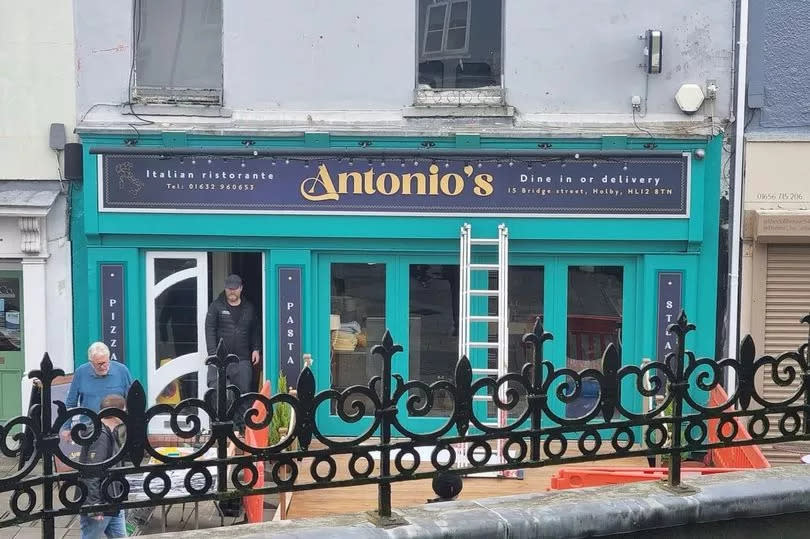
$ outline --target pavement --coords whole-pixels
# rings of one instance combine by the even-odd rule
[[[243,523],[243,517],[221,517],[213,501],[206,501],[196,504],[199,514],[195,514],[195,504],[190,503],[151,508],[151,511],[137,509],[127,515],[132,535],[147,535],[166,532],[175,532],[237,525]],[[0,539],[15,539],[42,538],[41,521],[35,521],[14,526],[0,527]],[[55,524],[55,539],[77,538],[81,536],[78,515],[57,517]],[[13,517],[9,504],[12,493],[0,493],[0,524]],[[8,477],[14,472],[17,464],[16,460],[0,455],[0,478]],[[273,510],[267,508],[264,519],[272,518]],[[274,496],[266,496],[266,501],[274,503]],[[54,499],[59,500],[55,491]],[[165,512],[165,520],[161,516]]]

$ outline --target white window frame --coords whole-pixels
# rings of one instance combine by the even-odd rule
[[[438,0],[432,4],[428,5],[426,14],[421,54],[422,58],[437,59],[465,56],[469,53],[471,10],[471,0]],[[462,3],[466,5],[465,42],[463,47],[458,49],[447,49],[447,43],[451,13],[453,5]],[[444,19],[442,33],[442,40],[440,50],[427,52],[426,48],[428,39],[428,30],[431,18],[430,12],[440,6],[445,6]]]

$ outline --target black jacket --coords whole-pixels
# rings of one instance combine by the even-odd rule
[[[80,463],[95,464],[103,462],[110,458],[120,450],[120,446],[115,435],[107,426],[102,424],[102,428],[99,437],[93,444],[83,447],[80,454]],[[101,484],[105,476],[109,475],[110,469],[102,472],[87,472],[83,474],[83,481],[89,490],[84,505],[93,505],[109,503],[101,492]],[[110,495],[121,496],[123,488],[119,482],[113,482],[110,488]],[[103,513],[108,516],[116,516],[120,509]],[[124,428],[123,424],[115,429]]]
[[[219,339],[223,339],[228,352],[237,355],[240,360],[250,360],[252,351],[260,349],[258,326],[256,319],[256,312],[252,304],[243,297],[241,301],[242,314],[240,319],[236,322],[232,316],[223,291],[210,305],[206,316],[205,327],[207,353],[214,356]]]

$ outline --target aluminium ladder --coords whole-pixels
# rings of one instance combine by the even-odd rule
[[[486,367],[472,367],[473,379],[483,376],[494,376],[498,379],[508,373],[508,231],[505,224],[498,225],[498,238],[472,238],[471,225],[466,223],[461,227],[460,250],[459,336],[459,357],[465,356],[472,361],[470,354],[471,349],[487,349],[487,358]],[[497,264],[473,263],[472,251],[474,246],[497,246]],[[485,314],[472,314],[472,297],[497,298],[497,309],[495,314],[490,313],[488,300]],[[482,288],[472,289],[472,272],[485,273],[488,283],[490,274],[497,274],[497,289]],[[470,464],[467,458],[467,444],[457,444],[456,449],[456,466],[465,468]],[[478,476],[522,478],[522,470],[506,470],[498,472],[486,472],[472,475]],[[497,422],[484,422],[484,425],[503,428],[507,426],[508,414],[506,410],[497,409]],[[471,335],[471,327],[475,322],[484,326],[486,334],[484,340],[473,341]],[[503,439],[498,439],[496,450],[490,458],[489,463],[502,464]],[[493,402],[493,397],[488,394],[483,395],[474,395],[473,401]],[[490,324],[497,324],[496,341],[489,341],[489,332]],[[497,364],[495,368],[490,367],[489,350],[496,350]],[[507,399],[507,387],[505,383],[497,391],[502,402]]]

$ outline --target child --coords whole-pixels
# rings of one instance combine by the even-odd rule
[[[80,458],[81,463],[94,464],[106,461],[119,451],[121,444],[121,432],[124,426],[117,417],[108,417],[101,420],[102,429],[98,438],[93,444],[83,447]],[[127,537],[126,530],[124,512],[121,508],[110,512],[82,514],[80,518],[81,535],[82,539],[95,539],[105,536],[109,538]],[[102,474],[88,475],[83,478],[88,490],[86,505],[93,505],[107,503],[101,491]],[[126,401],[121,395],[112,394],[102,398],[100,409],[111,408],[125,409]],[[111,491],[118,490],[112,485]]]

